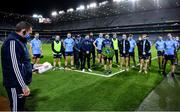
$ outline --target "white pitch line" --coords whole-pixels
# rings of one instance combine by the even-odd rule
[[[96,73],[88,72],[83,72],[79,70],[72,70],[70,71],[75,71],[81,73],[89,74],[93,75],[100,76],[108,78],[113,76],[117,74],[125,72],[125,70],[122,70],[112,74],[108,75],[104,75]],[[158,58],[156,57],[155,57],[151,59],[152,61]],[[138,63],[137,65],[139,66],[141,64]],[[135,68],[135,66],[130,67],[133,68]]]

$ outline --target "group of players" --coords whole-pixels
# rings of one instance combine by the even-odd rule
[[[54,69],[70,69],[68,67],[68,61],[70,57],[71,62],[70,60],[71,69],[81,69],[83,73],[84,71],[85,73],[86,64],[87,62],[87,67],[89,72],[93,72],[91,68],[93,66],[98,65],[104,65],[104,72],[108,74],[110,74],[112,69],[112,65],[113,57],[110,58],[103,55],[102,50],[107,47],[112,48],[114,51],[116,60],[116,64],[121,68],[119,69],[124,69],[125,71],[129,71],[130,65],[130,60],[132,57],[134,64],[134,66],[138,66],[136,65],[135,54],[135,49],[137,45],[138,51],[138,55],[139,59],[140,67],[139,73],[144,72],[146,75],[151,65],[151,57],[152,59],[151,51],[152,43],[149,39],[149,36],[146,34],[141,35],[137,41],[134,40],[132,34],[127,35],[125,34],[122,35],[122,38],[118,38],[117,34],[115,33],[112,34],[112,38],[111,39],[110,34],[106,34],[100,33],[98,37],[96,38],[92,33],[85,35],[85,38],[82,38],[81,35],[76,35],[76,37],[72,36],[71,33],[67,33],[67,38],[63,39],[61,39],[59,35],[56,35],[51,45],[54,59]],[[180,44],[179,37],[174,37],[169,33],[166,37],[162,37],[160,34],[155,44],[155,45],[157,52],[159,68],[159,72],[162,72],[165,77],[166,75],[166,71],[165,73],[167,61],[170,60],[171,62],[171,74],[174,78],[174,74],[175,64],[178,63],[178,51],[180,47]],[[35,33],[34,38],[30,43],[31,47],[31,50],[33,58],[33,63],[39,63],[39,61],[43,54],[42,49],[41,42],[39,39],[39,33]],[[65,61],[65,68],[61,67],[61,58],[64,57]],[[120,55],[120,67],[119,64],[119,53]],[[97,58],[97,62],[96,64],[96,60]],[[58,66],[57,68],[57,64],[58,62]],[[92,61],[92,66],[91,64]]]

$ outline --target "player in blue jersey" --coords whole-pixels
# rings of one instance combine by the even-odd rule
[[[164,45],[165,49],[165,52],[163,64],[163,74],[165,78],[167,76],[166,71],[166,65],[168,60],[172,61],[171,62],[171,76],[174,77],[175,77],[174,73],[175,67],[175,52],[174,52],[176,49],[176,45],[171,34],[169,33],[167,36],[168,39],[166,40]]]
[[[40,59],[42,56],[43,55],[42,50],[42,44],[40,39],[39,41],[39,33],[35,33],[34,38],[35,39],[31,40],[30,45],[30,50],[32,54],[33,59],[32,62],[34,64],[39,64],[40,60]]]
[[[103,56],[104,60],[104,67],[105,73],[108,73],[109,74],[113,72],[111,71],[112,69],[112,61],[113,57],[108,58],[107,56]],[[113,49],[113,43],[111,39],[110,38],[109,34],[106,34],[105,37],[105,39],[102,43],[102,49],[104,48],[108,48],[106,47],[111,48]]]
[[[97,50],[98,56],[98,63],[102,63],[103,65],[102,51],[102,42],[104,41],[103,34],[104,33],[100,33],[98,38],[95,40],[93,44]]]
[[[156,41],[155,45],[157,52],[158,60],[159,68],[159,72],[161,72],[162,68],[163,61],[164,53],[164,49],[165,51],[164,47],[165,41],[164,41],[162,36],[160,34],[157,41]]]
[[[134,51],[136,46],[136,42],[133,38],[133,36],[134,35],[130,34],[128,39],[129,39],[130,44],[129,55],[129,68],[130,66],[130,58],[134,59],[133,60],[134,66],[136,66],[135,53]]]
[[[71,68],[74,69],[73,65],[74,67],[74,50],[73,49],[75,44],[74,40],[71,36],[71,33],[68,33],[67,36],[66,40],[65,38],[63,45],[64,43],[65,53],[65,69],[67,69],[68,61],[68,57],[70,57],[71,61]]]

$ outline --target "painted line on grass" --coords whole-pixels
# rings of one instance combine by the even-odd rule
[[[108,78],[118,74],[121,73],[125,72],[125,70],[121,70],[117,72],[113,73],[109,75],[104,75],[96,73],[88,72],[83,72],[79,70],[71,70],[69,71],[73,71],[86,74],[95,75],[96,76],[100,76]],[[152,61],[158,58],[156,57],[155,57],[151,59]],[[139,63],[136,65],[139,66],[141,64]],[[135,68],[135,66],[133,66],[130,68]]]
[[[121,70],[121,71],[108,75],[108,77],[112,77],[113,76],[120,73],[125,72],[125,70]],[[151,59],[152,61],[158,58],[156,57],[155,57]],[[141,64],[139,63],[136,65],[139,66]],[[130,68],[135,68],[135,66],[133,66]]]

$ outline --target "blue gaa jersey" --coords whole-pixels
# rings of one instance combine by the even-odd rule
[[[98,50],[102,50],[102,43],[104,40],[104,38],[102,38],[98,37],[95,41],[96,45]]]
[[[161,40],[157,40],[159,41],[156,41],[155,46],[158,52],[159,51],[164,51],[164,47],[165,41]]]
[[[109,39],[105,39],[102,43],[102,48],[107,47],[113,48],[113,44],[112,40]]]
[[[41,54],[41,41],[39,39],[35,39],[35,37],[30,43],[30,44],[32,48],[32,54]]]
[[[174,55],[174,52],[176,48],[175,42],[172,40],[166,40],[164,46],[165,44],[165,55]]]
[[[71,38],[66,38],[64,41],[65,52],[73,52],[73,48],[75,44],[74,40]]]
[[[134,39],[130,39],[129,41],[130,43],[130,47],[129,52],[134,52],[135,47],[136,45],[136,41]]]

